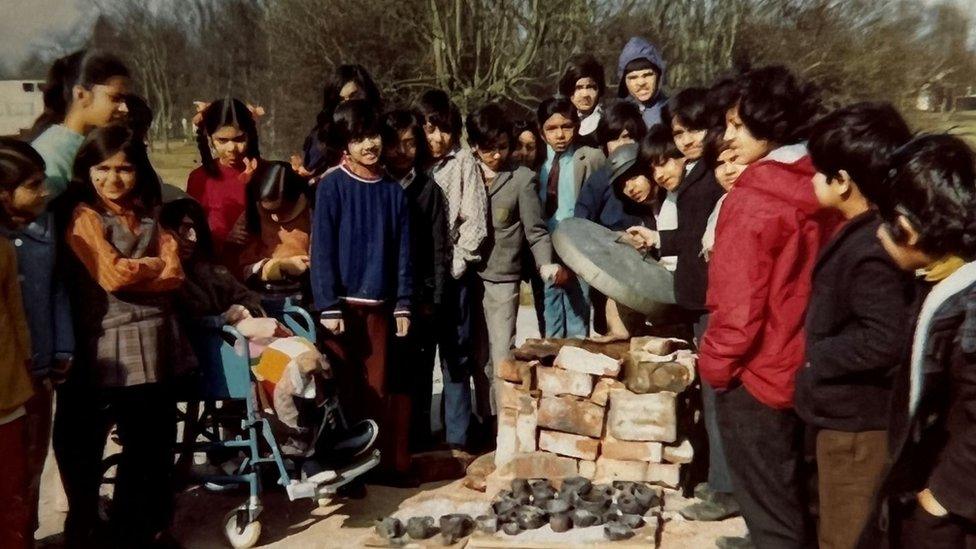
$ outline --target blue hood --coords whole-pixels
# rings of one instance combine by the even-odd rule
[[[660,121],[660,111],[666,101],[663,91],[667,66],[659,50],[648,41],[640,37],[632,37],[625,45],[619,57],[617,74],[618,80],[618,96],[622,98],[630,97],[624,81],[624,69],[631,62],[640,59],[645,59],[657,67],[659,71],[658,88],[651,100],[641,106],[644,119],[648,127]]]

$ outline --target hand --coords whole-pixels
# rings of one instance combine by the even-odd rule
[[[641,251],[659,246],[659,237],[657,232],[646,227],[640,226],[634,226],[627,229],[626,233],[630,238],[629,243],[637,249]]]
[[[300,176],[304,178],[308,178],[312,176],[311,172],[307,170],[303,164],[303,161],[301,156],[297,154],[290,155],[290,163],[294,171]]]
[[[281,260],[280,265],[281,272],[287,275],[295,277],[300,276],[308,270],[310,263],[310,258],[306,255],[301,256],[296,256]]]
[[[343,319],[339,318],[331,318],[329,319],[321,319],[320,322],[323,326],[323,327],[334,335],[341,335],[345,331],[344,323]]]
[[[242,215],[233,226],[228,234],[226,241],[229,243],[239,245],[245,245],[249,238],[249,234],[246,229],[246,224],[244,216]]]
[[[235,325],[242,320],[253,317],[246,307],[239,304],[234,304],[229,307],[222,315],[225,324]]]
[[[73,359],[71,357],[53,358],[51,371],[49,375],[51,382],[54,386],[64,383],[67,377],[73,363]]]
[[[243,162],[244,168],[241,177],[248,179],[258,166],[258,159],[254,158],[244,158]]]
[[[152,270],[161,272],[165,267],[165,261],[159,257],[145,257],[138,260],[143,264]]]
[[[399,316],[395,318],[396,324],[396,337],[405,337],[409,330],[410,322],[410,318],[405,316]]]
[[[574,275],[570,270],[563,266],[559,266],[559,268],[554,277],[552,283],[554,286],[561,287],[567,285],[572,279]]]
[[[935,498],[931,491],[927,488],[917,494],[917,500],[922,509],[928,513],[936,517],[942,517],[948,515],[948,510],[943,507]]]

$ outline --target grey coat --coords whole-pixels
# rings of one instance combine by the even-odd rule
[[[592,174],[603,166],[606,160],[606,157],[601,149],[588,146],[579,146],[574,153],[574,181],[577,198],[579,196],[582,185]]]
[[[487,190],[489,202],[489,214],[491,222],[488,226],[488,234],[484,242],[482,257],[486,258],[479,271],[480,278],[493,282],[511,282],[520,280],[521,270],[521,254],[523,242],[528,243],[537,267],[553,263],[553,252],[549,234],[543,216],[541,203],[539,199],[539,186],[537,174],[525,167],[519,167],[514,170],[500,172]]]

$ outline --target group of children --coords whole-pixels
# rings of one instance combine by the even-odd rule
[[[663,92],[665,62],[653,44],[632,37],[619,56],[617,99],[606,101],[604,68],[589,55],[573,57],[558,85],[559,95],[541,101],[533,120],[513,120],[501,105],[486,104],[464,117],[445,91],[429,90],[410,108],[385,109],[379,89],[361,65],[340,65],[324,87],[323,106],[299,156],[287,163],[261,157],[257,128],[262,109],[230,97],[198,105],[196,125],[202,165],[189,175],[186,194],[161,183],[148,160],[142,106],[129,94],[130,72],[114,56],[85,50],[54,62],[45,91],[45,110],[32,143],[0,141],[0,341],[0,437],[8,459],[0,486],[0,546],[30,546],[36,524],[39,483],[50,435],[70,507],[64,530],[69,546],[85,547],[102,538],[98,513],[101,460],[108,431],[114,424],[123,448],[111,514],[110,542],[123,546],[165,546],[172,512],[173,383],[197,366],[188,322],[204,316],[234,325],[271,313],[290,297],[318,316],[321,348],[339,385],[347,416],[377,421],[384,464],[376,480],[399,485],[412,483],[410,453],[436,445],[430,429],[434,360],[439,353],[443,375],[444,443],[453,449],[487,450],[495,435],[494,369],[514,347],[521,280],[531,280],[541,333],[548,337],[589,337],[593,329],[603,341],[627,338],[646,327],[638,314],[592,290],[559,260],[549,237],[562,220],[578,216],[611,229],[672,273],[675,302],[697,342],[709,460],[708,481],[694,489],[700,501],[681,511],[691,520],[718,520],[742,513],[750,536],[720,539],[721,547],[835,547],[963,547],[976,542],[976,382],[969,362],[976,351],[969,304],[976,285],[976,160],[971,149],[955,136],[913,134],[890,104],[860,103],[825,113],[812,88],[781,67],[760,68],[667,98]],[[813,534],[804,434],[815,433],[819,533]]]

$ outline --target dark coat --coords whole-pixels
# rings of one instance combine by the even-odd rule
[[[574,210],[574,217],[587,219],[615,231],[622,231],[632,226],[642,225],[642,219],[626,211],[623,202],[614,192],[609,182],[610,170],[605,165],[591,174],[581,187]]]
[[[899,269],[882,247],[876,235],[881,222],[876,212],[869,211],[849,221],[823,250],[814,269],[812,290],[805,323],[807,340],[805,365],[796,376],[795,410],[806,422],[816,427],[850,432],[886,430],[893,378],[899,364],[904,358],[901,346],[912,330],[910,312],[915,294],[912,274]]]
[[[705,303],[708,275],[708,266],[701,253],[701,243],[707,224],[708,219],[716,203],[725,191],[717,182],[712,171],[700,160],[686,176],[675,192],[677,209],[678,228],[671,231],[660,231],[660,257],[677,256],[674,287],[677,304],[683,308],[692,311],[705,312]]]
[[[412,181],[404,187],[410,211],[411,239],[410,245],[411,249],[414,285],[413,290],[413,301],[416,306],[438,304],[442,302],[445,282],[448,275],[451,258],[451,249],[447,231],[446,202],[442,190],[426,172],[418,171]]]

